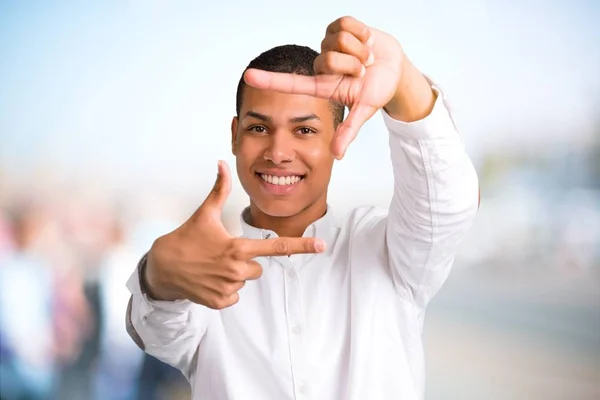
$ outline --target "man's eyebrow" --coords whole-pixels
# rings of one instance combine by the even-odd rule
[[[315,114],[308,114],[306,115],[300,116],[289,119],[289,123],[301,123],[306,122],[312,120],[316,120],[320,121],[320,118]],[[243,118],[249,117],[257,119],[266,122],[272,123],[272,118],[269,116],[253,111],[247,111]]]
[[[244,118],[249,117],[257,119],[262,121],[271,123],[272,122],[272,118],[269,116],[264,115],[253,111],[248,111],[244,116]]]
[[[306,122],[310,120],[316,120],[320,121],[320,118],[315,114],[308,114],[308,115],[291,118],[289,121],[292,123],[299,123]]]

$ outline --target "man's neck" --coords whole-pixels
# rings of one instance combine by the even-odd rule
[[[250,213],[251,221],[247,221],[253,226],[260,229],[266,229],[274,231],[280,237],[301,237],[304,233],[309,225],[323,217],[327,211],[327,206],[326,199],[322,199],[312,204],[297,214],[286,217],[276,217],[263,213],[252,201],[250,205]]]

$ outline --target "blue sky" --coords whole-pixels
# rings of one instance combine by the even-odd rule
[[[8,1],[0,2],[0,156],[3,165],[11,170],[44,163],[66,171],[100,169],[117,176],[125,169],[132,177],[150,174],[177,175],[184,183],[202,171],[209,170],[212,181],[214,164],[219,157],[231,161],[229,150],[229,123],[234,111],[235,85],[244,66],[262,50],[284,43],[299,43],[318,48],[327,24],[341,15],[352,15],[371,25],[394,34],[403,44],[407,53],[420,68],[442,84],[454,101],[468,148],[477,157],[490,149],[547,146],[564,141],[578,142],[588,136],[600,98],[600,3],[593,1],[371,1],[231,2],[173,1],[136,1],[72,2]],[[369,122],[339,168],[341,182],[359,171],[368,174],[388,167],[386,137],[380,116]]]

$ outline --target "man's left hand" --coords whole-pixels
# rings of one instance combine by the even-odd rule
[[[389,34],[370,27],[351,17],[342,17],[330,24],[327,29],[325,37],[321,44],[321,52],[314,62],[315,76],[268,72],[250,68],[245,74],[245,83],[257,88],[295,94],[302,94],[325,98],[346,105],[350,110],[349,114],[342,124],[338,127],[332,143],[332,151],[338,160],[342,158],[349,144],[353,141],[363,124],[379,110],[390,103],[398,90],[403,72],[409,63],[399,42]]]

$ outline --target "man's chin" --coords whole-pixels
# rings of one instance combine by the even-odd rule
[[[286,200],[273,200],[260,202],[255,203],[262,212],[267,215],[272,217],[281,218],[286,218],[294,216],[298,214],[303,211],[306,207],[300,204],[296,201]]]

